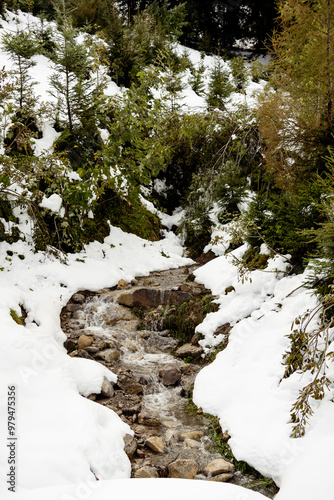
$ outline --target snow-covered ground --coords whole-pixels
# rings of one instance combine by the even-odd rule
[[[65,263],[47,253],[35,253],[28,243],[0,243],[0,490],[2,499],[10,498],[10,451],[15,448],[17,496],[21,500],[62,499],[104,499],[112,496],[143,499],[189,497],[193,499],[256,500],[264,496],[233,485],[198,481],[150,479],[130,480],[130,463],[123,449],[123,436],[132,431],[112,411],[83,397],[100,389],[104,375],[113,382],[117,377],[97,363],[84,359],[69,358],[63,346],[65,336],[60,327],[60,311],[72,294],[81,289],[95,290],[116,285],[119,279],[131,280],[136,276],[189,263],[176,236],[166,231],[163,241],[151,243],[113,227],[103,243],[91,242],[81,254],[68,255]],[[297,374],[283,380],[282,356],[287,348],[291,324],[295,317],[316,305],[316,298],[302,286],[305,275],[285,276],[287,264],[283,257],[272,258],[267,269],[251,272],[251,280],[240,281],[231,254],[225,254],[228,244],[211,245],[206,249],[214,249],[217,257],[196,272],[197,280],[205,284],[218,298],[219,310],[209,315],[197,329],[204,335],[203,348],[214,347],[222,338],[213,336],[217,327],[228,322],[232,325],[228,347],[196,378],[194,401],[206,411],[219,416],[222,428],[231,434],[230,444],[236,457],[245,461],[276,481],[281,488],[276,500],[331,500],[334,496],[332,483],[334,434],[333,429],[334,407],[329,393],[316,404],[305,437],[291,440],[290,408],[308,379]],[[51,64],[44,56],[37,56],[31,75],[38,81],[36,92],[42,101],[51,100],[48,91]],[[190,108],[206,107],[204,97],[194,93],[188,84],[179,103]],[[36,141],[35,151],[49,150],[56,135],[50,122],[45,122],[43,139]],[[15,30],[17,20],[24,24],[36,22],[31,16],[10,14],[2,24],[2,31]],[[245,94],[232,95],[231,104],[241,101],[252,105],[255,91],[263,84],[249,83]],[[15,419],[8,420],[8,388],[16,394]],[[28,313],[25,326],[17,324],[12,317],[15,311],[20,317],[22,306]],[[205,85],[215,58],[205,57]],[[164,217],[165,227],[171,227],[181,217],[178,212],[173,218]],[[188,49],[192,64],[200,64],[200,53]],[[8,56],[0,49],[1,66],[12,67]],[[59,209],[59,199],[43,200],[50,208]],[[109,82],[107,93],[111,95],[121,91],[113,82]],[[8,436],[7,423],[15,424],[14,436]],[[216,229],[216,236],[228,236],[227,228]],[[234,251],[238,258],[245,250],[244,246]],[[232,291],[226,294],[225,289],[232,286]]]

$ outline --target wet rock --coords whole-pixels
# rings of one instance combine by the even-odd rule
[[[105,341],[99,338],[97,338],[95,343],[94,345],[101,351],[110,347],[108,343]]]
[[[189,459],[178,459],[168,465],[168,477],[172,478],[176,478],[193,479],[196,475],[198,471],[198,465],[195,460]]]
[[[197,331],[193,336],[191,340],[191,344],[193,345],[197,345],[199,341],[200,339],[201,341],[201,336]]]
[[[147,308],[156,307],[160,305],[180,305],[185,302],[190,301],[192,297],[189,293],[176,290],[163,290],[157,289],[143,288],[141,289],[137,289],[132,292],[124,293],[118,297],[118,303],[130,307],[143,307]]]
[[[161,420],[159,414],[156,412],[150,411],[145,409],[140,412],[138,416],[138,420],[139,424],[149,425],[154,426],[158,426],[161,424]]]
[[[124,438],[123,438],[125,446],[124,449],[125,453],[127,454],[130,459],[132,458],[137,449],[137,443],[134,437],[128,434],[126,434]]]
[[[165,449],[166,445],[165,441],[160,437],[158,436],[152,436],[146,440],[146,446],[150,448],[153,451],[157,453],[163,453],[164,449]]]
[[[154,280],[151,278],[145,278],[143,281],[143,285],[146,286],[154,285]]]
[[[124,279],[120,279],[118,282],[117,286],[117,290],[128,288],[128,284]]]
[[[181,434],[181,438],[185,440],[185,439],[189,439],[197,441],[201,441],[200,440],[204,435],[205,434],[201,431],[190,431]]]
[[[149,466],[145,466],[135,471],[134,476],[134,478],[159,478],[157,470],[153,467]]]
[[[160,305],[158,308],[151,311],[146,314],[143,320],[143,324],[146,329],[153,331],[159,331],[163,329],[164,318],[162,312],[162,308]]]
[[[72,303],[68,303],[66,306],[66,310],[69,312],[74,312],[79,310],[80,308],[81,310],[81,305],[79,304]]]
[[[188,438],[184,440],[184,446],[188,448],[197,449],[200,447],[200,443],[199,442]]]
[[[110,349],[112,348],[101,351],[96,354],[96,357],[100,358],[107,362],[111,363],[115,361],[119,358],[121,354],[119,350],[117,349]]]
[[[176,349],[175,356],[180,358],[191,357],[195,359],[199,357],[200,357],[203,352],[203,351],[202,347],[193,345],[191,344],[185,344]]]
[[[85,326],[83,322],[81,321],[75,320],[71,320],[73,321],[68,321],[67,326],[68,329],[77,331],[78,330],[82,330],[84,327]]]
[[[215,460],[211,462],[205,467],[204,472],[207,476],[214,476],[218,475],[222,473],[229,473],[234,470],[234,466],[232,463],[228,462],[222,458]]]
[[[80,304],[84,302],[85,301],[85,297],[84,295],[79,293],[75,293],[71,298],[72,301],[76,303],[80,303]]]
[[[99,351],[98,347],[90,346],[85,349],[89,354],[93,356],[97,354]]]
[[[177,430],[173,429],[168,429],[165,435],[165,439],[167,444],[169,445],[173,445],[179,442],[180,440],[180,434]]]
[[[138,457],[139,458],[145,458],[145,453],[144,451],[137,448],[136,453],[136,454]]]
[[[143,388],[141,384],[135,380],[131,374],[126,373],[122,372],[124,373],[119,374],[117,380],[117,385],[125,392],[127,392],[131,394],[137,394],[142,393]]]
[[[89,359],[93,360],[94,359],[89,353],[82,349],[81,350],[77,350],[73,351],[69,354],[71,357],[78,357],[82,358]]]
[[[221,482],[226,482],[230,480],[234,477],[234,474],[230,473],[225,473],[221,474],[218,474],[218,475],[211,478],[210,477],[210,481]]]
[[[101,388],[101,395],[107,398],[111,398],[114,394],[114,390],[112,384],[109,382],[105,376],[103,379],[103,382]]]
[[[97,397],[97,395],[93,393],[89,395],[88,394],[87,399],[88,399],[92,401],[96,401]]]
[[[217,328],[213,334],[215,337],[219,335],[227,335],[229,334],[232,327],[230,323],[225,323]]]
[[[78,310],[74,312],[72,316],[74,318],[72,319],[79,320],[84,320],[85,318],[85,314],[82,310]]]
[[[227,442],[229,440],[231,436],[229,435],[228,431],[224,431],[226,432],[223,432],[223,434],[222,438],[224,442]]]
[[[84,349],[92,345],[94,341],[94,338],[90,336],[85,335],[81,335],[78,340],[78,349]]]
[[[205,289],[204,286],[198,285],[200,284],[185,283],[181,285],[180,288],[181,291],[190,293],[195,296],[201,295]]]
[[[157,334],[152,334],[145,340],[145,347],[147,352],[152,353],[158,353],[160,352],[169,353],[176,348],[179,344],[179,340],[175,339],[171,337],[162,337]]]
[[[165,367],[167,368],[163,368],[159,371],[159,375],[161,379],[163,384],[166,386],[172,386],[174,385],[180,380],[181,376],[181,372],[179,368],[175,367]]]
[[[130,350],[132,353],[137,352],[140,348],[140,346],[136,343],[132,341],[125,341],[123,344],[123,346]]]
[[[160,330],[159,335],[162,337],[170,337],[170,333],[168,329],[165,330],[161,331]]]

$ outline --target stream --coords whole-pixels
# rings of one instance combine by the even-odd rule
[[[116,385],[108,387],[99,395],[91,395],[90,398],[116,412],[134,430],[134,437],[126,436],[125,450],[132,462],[132,477],[181,477],[206,480],[227,481],[258,491],[271,498],[277,493],[277,488],[270,488],[252,475],[243,474],[227,462],[221,470],[212,472],[207,467],[221,457],[212,434],[212,424],[202,411],[193,407],[189,410],[189,394],[197,374],[207,362],[199,356],[191,362],[178,354],[179,341],[171,336],[169,330],[161,330],[161,306],[156,303],[157,295],[167,308],[171,300],[183,300],[183,293],[199,294],[204,292],[197,283],[186,283],[192,269],[181,268],[153,273],[148,277],[140,278],[131,284],[121,281],[116,287],[95,292],[83,291],[74,295],[61,314],[62,327],[67,336],[66,346],[70,356],[78,356],[96,360],[111,369],[119,377]],[[137,307],[137,315],[133,314],[135,309],[119,304],[137,300],[135,293],[144,295],[143,303],[147,305],[147,297],[155,303],[152,307]],[[194,342],[193,351],[200,349]],[[148,320],[141,321],[146,313]]]

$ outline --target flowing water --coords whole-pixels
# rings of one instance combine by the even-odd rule
[[[78,337],[82,333],[93,336],[96,340],[90,351],[97,361],[102,362],[115,373],[127,381],[126,387],[116,385],[113,397],[97,400],[102,404],[111,408],[134,429],[137,450],[130,455],[134,474],[144,466],[153,466],[161,477],[167,476],[167,465],[178,458],[195,460],[198,465],[198,473],[194,479],[207,479],[203,474],[203,470],[208,463],[221,456],[218,452],[209,430],[210,424],[202,415],[187,409],[189,391],[197,374],[203,365],[187,363],[171,354],[177,343],[168,333],[146,330],[138,330],[138,319],[128,308],[118,304],[117,300],[122,291],[105,289],[87,299],[77,314],[79,321],[79,329],[70,330],[74,326],[73,320],[62,321],[64,330]],[[153,288],[157,283],[166,282],[170,285],[181,278],[181,270],[176,270],[162,273],[157,273],[150,284]],[[155,453],[144,444],[151,436],[160,436],[167,445],[162,452]],[[117,359],[107,363],[98,358],[96,345],[117,351]],[[254,478],[242,474],[237,470],[230,482],[254,488]],[[180,375],[178,381],[173,385],[164,385],[161,374],[167,369],[172,369]],[[272,498],[275,491],[259,487],[255,489]],[[182,435],[189,432],[198,434],[193,440]]]

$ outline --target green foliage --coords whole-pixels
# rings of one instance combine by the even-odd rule
[[[245,253],[243,256],[243,261],[247,267],[251,270],[258,269],[264,269],[267,267],[269,256],[264,254],[260,254],[260,248],[258,247],[250,247]]]
[[[234,57],[229,61],[237,92],[238,91],[240,91],[244,89],[247,83],[248,76],[247,73],[247,69],[244,60],[240,57]]]
[[[57,112],[57,119],[62,119],[62,114],[66,114],[68,128],[72,132],[76,125],[87,126],[95,123],[97,114],[104,101],[103,90],[105,86],[105,81],[103,78],[99,80],[94,80],[91,76],[90,54],[91,50],[86,43],[78,43],[77,38],[79,31],[73,27],[71,19],[65,6],[61,0],[56,5],[58,29],[53,56],[54,72],[50,79],[53,90],[49,93],[58,100],[56,114]]]
[[[166,166],[163,172],[158,175],[158,180],[152,183],[152,195],[153,199],[158,201],[159,205],[170,213],[184,201],[187,192],[191,183],[193,174],[209,165],[221,148],[225,137],[222,133],[221,128],[222,118],[219,114],[214,112],[208,113],[203,112],[198,114],[174,113],[166,116],[163,126],[168,132],[165,137],[165,141],[169,152],[169,156],[166,160]],[[158,187],[161,180],[164,184],[164,190],[160,191]]]
[[[157,175],[160,170],[164,169],[170,153],[166,143],[166,137],[168,133],[164,125],[164,114],[161,101],[154,99],[151,90],[151,86],[157,84],[154,74],[141,73],[140,77],[141,81],[140,86],[133,86],[120,96],[113,97],[110,102],[109,112],[113,119],[109,126],[109,138],[103,149],[103,160],[106,166],[106,171],[111,168],[113,172],[113,181],[116,189],[126,197],[137,192],[140,184],[148,185],[152,177]]]
[[[261,475],[257,470],[252,467],[245,461],[239,461],[236,459],[228,442],[222,431],[218,418],[205,412],[202,417],[204,425],[208,426],[209,435],[214,442],[219,453],[226,459],[232,463],[237,470],[241,472],[244,476],[248,476],[247,487],[251,489],[267,488],[277,493],[277,488],[275,484],[272,480]],[[192,403],[189,404],[192,411],[196,411],[197,407]]]
[[[105,31],[107,40],[109,47],[109,73],[112,78],[119,85],[129,87],[133,83],[138,83],[138,74],[145,68],[152,64],[156,64],[158,52],[162,50],[168,50],[166,38],[162,31],[160,26],[156,24],[155,19],[146,11],[135,16],[130,24],[126,24],[125,20],[116,8],[113,8]]]
[[[285,367],[284,379],[288,377],[294,372],[303,373],[307,373],[312,376],[312,380],[300,391],[299,395],[290,412],[293,425],[291,437],[300,437],[305,434],[307,422],[313,413],[312,400],[322,400],[332,381],[327,377],[327,360],[333,361],[334,357],[332,352],[328,352],[328,348],[333,339],[333,333],[332,329],[334,321],[332,315],[333,311],[334,299],[333,295],[327,295],[320,304],[312,310],[308,310],[305,314],[296,318],[291,327],[291,332],[288,336],[291,342],[289,348],[284,355],[283,360]],[[330,317],[328,319],[328,311],[331,311]],[[314,327],[316,320],[318,324]]]
[[[270,72],[271,68],[269,67],[269,63],[262,62],[258,60],[255,60],[251,62],[250,67],[252,80],[256,83],[258,83],[261,79],[264,80],[268,80],[270,75]]]
[[[184,27],[187,25],[186,16],[186,3],[179,3],[170,9],[169,5],[167,0],[160,2],[155,0],[148,6],[147,11],[155,20],[157,26],[159,26],[164,36],[167,38],[174,37],[172,38],[178,39],[182,35]]]
[[[32,102],[34,102],[31,98],[33,84],[32,79],[29,74],[29,69],[36,64],[32,58],[38,51],[38,43],[34,38],[33,34],[29,30],[25,31],[17,30],[16,34],[6,33],[1,37],[1,43],[4,50],[10,55],[14,62],[14,68],[10,73],[16,77],[14,81],[14,91],[18,99],[18,107],[21,111],[25,107],[31,108]]]
[[[230,80],[230,75],[229,71],[225,67],[220,58],[216,58],[214,68],[211,70],[208,90],[207,101],[208,105],[214,107],[220,107],[224,108],[224,106],[233,90],[233,86]]]
[[[169,329],[172,335],[176,338],[180,339],[182,343],[188,343],[194,334],[196,326],[202,322],[207,314],[218,310],[218,306],[212,302],[212,294],[198,297],[193,299],[188,302],[184,302],[181,306],[174,306],[170,309],[166,309],[163,322],[164,328]]]
[[[100,135],[95,127],[87,127],[76,127],[76,129],[72,131],[66,128],[56,140],[54,144],[54,148],[57,153],[64,153],[70,162],[72,167],[77,170],[85,166],[85,170],[90,165],[94,165],[98,166],[100,162],[99,154],[102,147],[102,141]]]
[[[18,316],[17,312],[13,309],[10,309],[10,315],[15,322],[19,325],[24,326],[25,324],[23,318],[23,317]]]
[[[202,95],[204,92],[204,86],[203,77],[205,70],[204,63],[204,59],[205,55],[202,51],[201,56],[201,60],[197,68],[193,66],[190,67],[192,75],[189,80],[189,84],[191,85],[192,90],[198,94],[198,95]]]
[[[193,173],[191,182],[187,197],[186,213],[180,229],[183,233],[186,243],[190,245],[195,244],[195,255],[200,253],[205,245],[210,241],[212,223],[210,217],[210,212],[216,203],[220,209],[219,217],[221,222],[226,222],[238,212],[238,204],[242,199],[245,191],[249,186],[249,181],[257,180],[259,173],[260,150],[258,133],[256,124],[250,125],[251,117],[243,108],[231,115],[218,115],[214,133],[219,141],[215,143],[209,135],[207,144],[210,155],[207,163],[198,163],[198,171]]]
[[[293,193],[299,190],[300,184],[306,182],[309,176],[318,169],[319,174],[325,170],[324,157],[328,146],[333,146],[333,118],[334,38],[333,34],[334,4],[326,0],[315,2],[299,0],[280,0],[278,4],[280,25],[272,40],[274,56],[272,60],[273,75],[272,82],[276,92],[271,91],[265,96],[259,110],[261,132],[266,143],[266,167],[280,187]]]
[[[304,237],[317,246],[317,256],[324,258],[318,265],[318,274],[324,278],[334,278],[334,272],[333,260],[334,252],[334,225],[333,221],[334,207],[333,203],[334,185],[334,154],[332,149],[329,149],[329,153],[325,159],[326,163],[327,172],[321,176],[317,175],[315,181],[321,194],[318,198],[317,209],[320,213],[320,220],[317,226],[304,231]]]
[[[160,220],[143,206],[138,198],[134,197],[131,202],[121,197],[113,190],[107,191],[101,199],[99,206],[97,208],[97,218],[107,220],[113,225],[119,227],[126,232],[132,233],[142,238],[147,239],[152,241],[156,241],[160,239]]]
[[[320,213],[316,201],[320,194],[318,185],[311,182],[308,186],[304,186],[304,190],[299,195],[291,196],[287,193],[283,191],[271,191],[267,194],[259,194],[256,198],[250,205],[247,216],[248,220],[253,222],[248,227],[247,241],[253,246],[257,246],[264,242],[270,247],[279,253],[284,254],[291,254],[292,258],[291,261],[295,264],[302,265],[303,259],[312,255],[316,248],[315,243],[305,236],[304,230],[317,227],[320,221]]]

